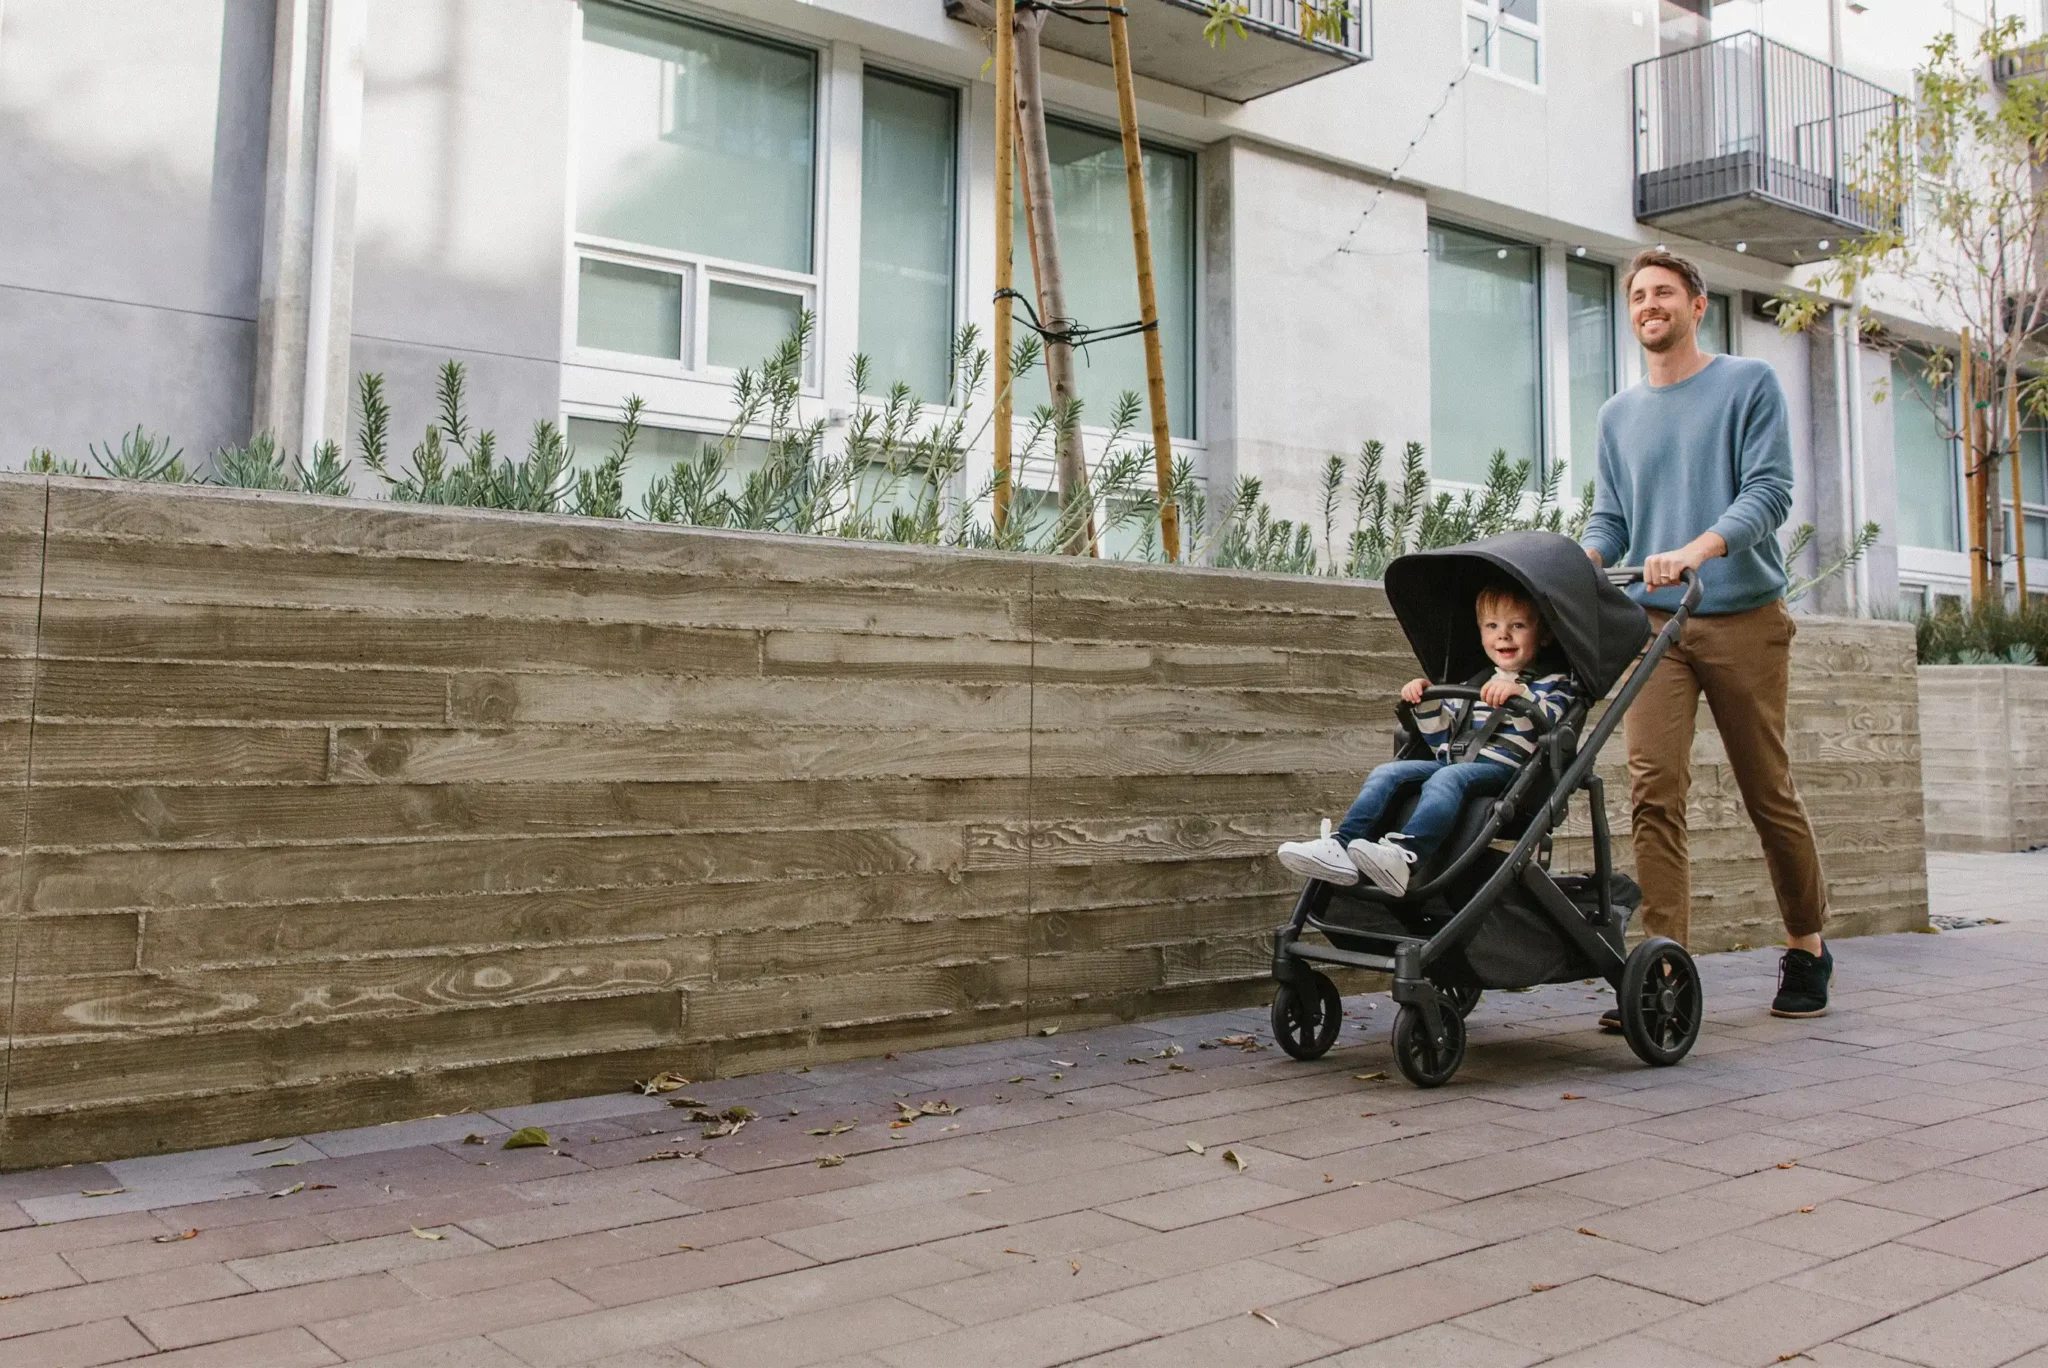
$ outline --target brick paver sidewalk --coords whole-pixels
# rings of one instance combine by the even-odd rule
[[[8,1368],[130,1361],[197,1365],[542,1368],[556,1364],[1016,1368],[1032,1365],[1652,1365],[2048,1365],[2048,919],[1840,943],[1836,1013],[1808,1024],[1767,1018],[1775,962],[1763,952],[1706,959],[1712,1022],[1684,1066],[1653,1072],[1592,1025],[1605,990],[1577,986],[1487,996],[1460,1077],[1433,1094],[1410,1089],[1389,1067],[1386,999],[1357,999],[1341,1048],[1312,1066],[1270,1048],[1261,1011],[939,1051],[689,1088],[707,1113],[742,1104],[756,1114],[736,1135],[711,1140],[666,1098],[619,1095],[1,1179],[0,1343]],[[2001,916],[2048,910],[2048,856],[2015,857],[1969,888],[1970,858],[1937,857],[1938,912]],[[504,1151],[502,1136],[545,1125],[551,1146]]]

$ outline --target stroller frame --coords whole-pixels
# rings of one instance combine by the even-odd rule
[[[1604,781],[1592,772],[1601,750],[1699,605],[1704,588],[1694,572],[1685,571],[1683,600],[1632,667],[1606,712],[1578,746],[1576,735],[1588,705],[1578,702],[1553,729],[1522,699],[1509,700],[1467,750],[1474,754],[1511,710],[1536,721],[1541,757],[1524,764],[1505,793],[1493,801],[1483,829],[1433,877],[1396,898],[1363,883],[1351,895],[1389,905],[1414,905],[1447,887],[1474,862],[1517,811],[1541,772],[1557,776],[1549,797],[1536,808],[1513,848],[1482,886],[1430,937],[1335,927],[1338,936],[1375,945],[1376,954],[1302,940],[1304,931],[1332,931],[1320,918],[1332,897],[1331,885],[1312,879],[1300,894],[1290,921],[1276,929],[1272,975],[1282,990],[1275,1004],[1276,1027],[1282,1019],[1284,994],[1334,1000],[1334,988],[1312,965],[1325,964],[1392,974],[1392,999],[1419,1018],[1421,1077],[1403,1054],[1402,1026],[1396,1028],[1396,1055],[1405,1075],[1422,1087],[1446,1082],[1464,1056],[1462,1015],[1477,1001],[1477,992],[1447,989],[1431,979],[1430,970],[1469,941],[1511,886],[1517,884],[1615,989],[1629,1026],[1624,980],[1631,976],[1631,961],[1615,951],[1538,860],[1580,790],[1590,797],[1599,924],[1612,924],[1611,835],[1604,804]],[[1300,1058],[1317,1058],[1334,1042],[1342,1013],[1327,1010],[1313,1040],[1291,1042],[1282,1030],[1282,1046]],[[1647,1049],[1628,1028],[1629,1043],[1647,1063],[1676,1063],[1692,1046],[1690,1034],[1674,1052]],[[1424,691],[1424,699],[1479,699],[1479,689],[1437,685]],[[1621,588],[1644,580],[1640,566],[1605,570],[1608,581]],[[1638,947],[1638,956],[1647,950],[1689,958],[1673,941],[1652,941]]]

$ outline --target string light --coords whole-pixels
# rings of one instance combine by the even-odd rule
[[[1429,132],[1457,89],[1475,68],[1480,53],[1490,45],[1499,20],[1493,19],[1486,23],[1484,42],[1471,46],[1464,66],[1448,84],[1437,104],[1428,114],[1421,129],[1408,143],[1387,174],[1387,182],[1399,182],[1405,167]],[[1374,195],[1338,248],[1337,254],[1368,255],[1411,255],[1406,251],[1394,253],[1356,252],[1351,245],[1377,208],[1385,193],[1385,183],[1375,187]]]

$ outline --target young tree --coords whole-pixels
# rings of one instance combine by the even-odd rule
[[[1887,227],[1841,242],[1813,285],[1857,301],[1899,307],[1956,330],[1958,346],[1936,348],[1918,361],[1924,382],[1910,387],[1964,452],[1973,577],[1995,601],[2003,599],[2005,534],[2002,471],[2016,449],[2023,416],[2048,417],[2048,375],[2034,368],[2048,308],[2048,77],[2020,77],[1995,86],[1992,78],[2022,49],[2017,18],[1986,29],[1969,49],[1948,32],[1931,42],[1916,94],[1897,123],[1881,128],[1863,149],[1846,148],[1852,185]],[[1777,300],[1780,326],[1795,331],[1811,326],[1830,306],[1814,294],[1788,293]],[[1866,316],[1852,319],[1860,335],[1896,353],[1901,345]],[[1952,413],[1945,397],[1953,391],[1962,401]]]

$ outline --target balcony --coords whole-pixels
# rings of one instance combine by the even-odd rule
[[[1362,62],[1371,58],[1372,0],[1351,0],[1340,40],[1301,37],[1305,7],[1302,0],[1240,0],[1242,36],[1233,29],[1221,49],[1210,46],[1203,35],[1211,13],[1206,0],[1127,0],[1132,69],[1136,75],[1236,102],[1244,102]],[[1108,30],[1098,6],[1071,17],[1049,17],[1042,34],[1043,47],[1108,65],[1111,59]],[[993,22],[991,0],[944,0],[948,15],[984,27]]]
[[[1840,69],[1752,33],[1743,33],[1634,65],[1635,155],[1635,213],[1637,219],[1685,236],[1792,266],[1828,255],[1822,242],[1891,226],[1884,206],[1858,188],[1859,167],[1883,149],[1881,139],[1897,136],[1904,110],[1901,98]]]

